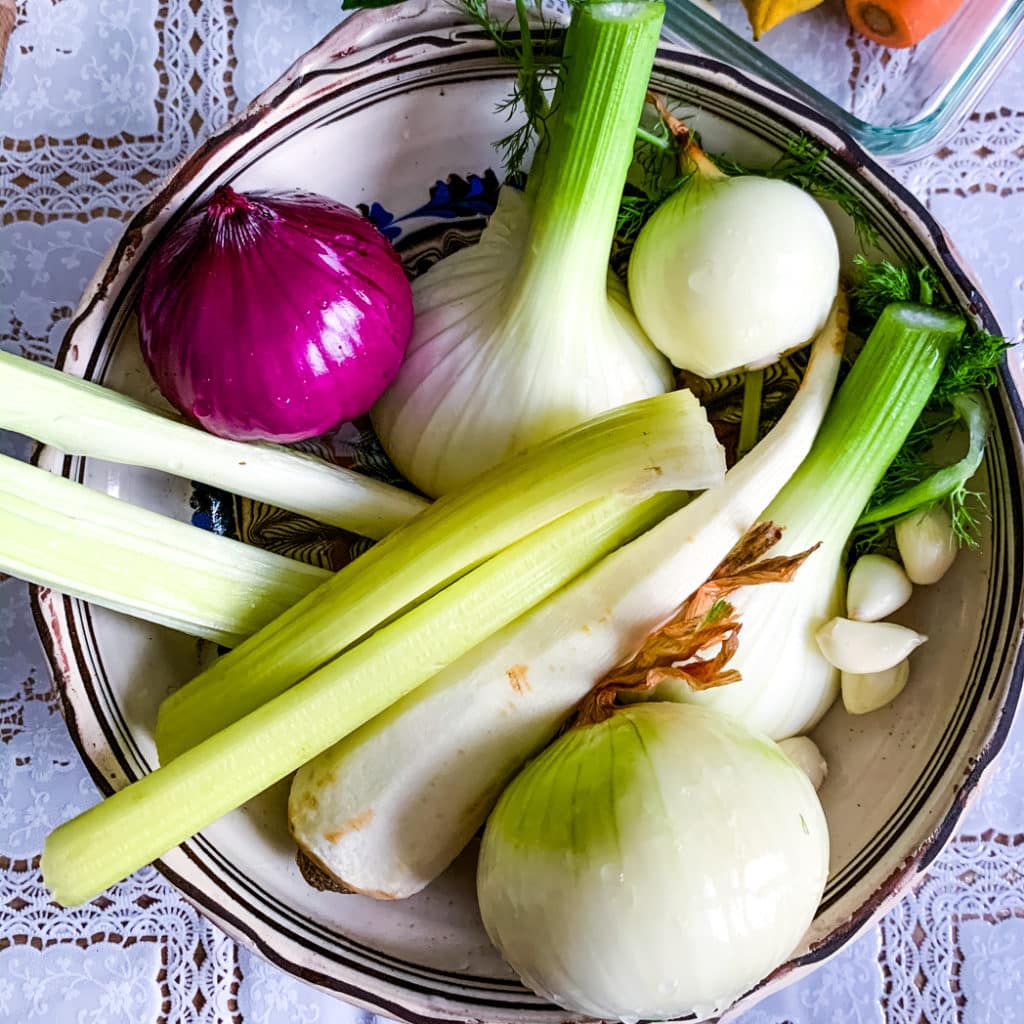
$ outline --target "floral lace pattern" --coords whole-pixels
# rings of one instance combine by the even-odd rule
[[[78,296],[122,222],[175,163],[333,25],[337,4],[278,0],[21,0],[0,98],[0,346],[32,359],[52,360]],[[111,1024],[272,1024],[365,1023],[369,1017],[248,953],[198,914],[151,868],[140,872],[88,906],[67,912],[51,904],[41,882],[38,854],[48,829],[98,799],[56,706],[23,583],[0,579],[0,1022],[65,1021]],[[958,836],[911,896],[831,962],[743,1016],[741,1024],[827,1024],[834,1022],[1024,1022],[1024,727],[1021,723]],[[958,133],[930,157],[895,170],[936,213],[985,288],[1008,331],[1024,337],[1024,61],[1009,67]],[[0,431],[0,451],[25,458],[29,442]],[[882,68],[861,68],[865,90],[885,88]]]

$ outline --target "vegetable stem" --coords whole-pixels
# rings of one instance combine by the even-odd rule
[[[938,382],[946,356],[963,332],[965,324],[961,317],[919,305],[904,303],[887,305],[834,400],[812,450],[782,492],[765,512],[763,518],[788,526],[784,543],[788,549],[805,546],[807,539],[842,538],[843,543],[855,525],[876,486],[904,442]],[[824,489],[835,500],[823,500]]]
[[[135,506],[6,456],[0,456],[0,571],[118,611],[232,647],[274,619],[322,583],[329,572],[200,529]]]
[[[573,279],[603,287],[624,181],[633,158],[633,148],[664,13],[664,5],[646,0],[590,3],[576,8],[566,37],[563,64],[566,69],[551,118],[541,184],[537,191],[526,256],[520,276],[522,291],[536,305],[538,287],[565,289],[565,282],[551,274],[551,253],[563,253],[570,258]],[[603,295],[593,295],[593,303],[604,301]]]
[[[114,391],[8,353],[0,353],[0,427],[26,435],[68,453],[139,466],[193,479],[375,539],[381,538],[423,510],[429,503],[419,496],[302,453],[271,444],[235,442],[215,436]]]
[[[337,573],[333,578],[165,701],[157,722],[157,743],[162,763],[268,701],[370,632],[538,527],[591,500],[614,493],[642,494],[671,489],[701,489],[719,481],[724,471],[724,458],[697,400],[682,390],[623,406],[497,466],[463,490],[448,495]]]
[[[741,457],[751,450],[758,441],[764,377],[764,369],[746,372],[744,380],[744,392],[739,435],[737,443],[737,456]]]
[[[941,468],[920,482],[895,497],[864,512],[857,521],[859,526],[878,523],[897,518],[941,500],[963,488],[980,466],[991,425],[988,415],[977,395],[959,395],[952,398],[952,405],[967,426],[969,437],[968,452],[954,464]],[[970,538],[970,532],[965,532],[960,538]]]
[[[78,905],[160,855],[310,760],[565,584],[587,564],[612,551],[680,506],[679,494],[663,494],[637,504],[631,499],[608,499],[585,506],[523,539],[401,618],[382,629],[290,690],[54,831],[46,841],[42,862],[45,881],[61,904]]]

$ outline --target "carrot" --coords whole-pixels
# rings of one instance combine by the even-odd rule
[[[907,48],[916,44],[951,18],[962,4],[964,0],[845,0],[847,13],[855,30],[867,38],[892,48]]]

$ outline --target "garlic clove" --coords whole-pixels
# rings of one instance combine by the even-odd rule
[[[844,706],[848,713],[856,715],[872,712],[892,702],[904,689],[909,678],[909,661],[903,660],[891,668],[878,672],[861,674],[841,672],[841,693]]]
[[[950,515],[944,504],[936,504],[926,511],[912,514],[897,522],[894,529],[897,546],[908,577],[913,583],[926,585],[935,583],[947,572],[956,558],[957,546]]]
[[[884,618],[901,607],[910,599],[913,587],[903,567],[890,558],[875,554],[867,554],[858,559],[850,574],[847,590],[847,614],[850,619],[872,622]]]
[[[888,622],[862,622],[836,617],[818,629],[815,636],[822,655],[834,666],[844,672],[861,674],[881,672],[893,667],[908,657],[927,637],[909,628]]]
[[[828,773],[827,764],[817,745],[808,736],[796,736],[778,742],[779,747],[793,763],[805,773],[816,790],[820,789]]]

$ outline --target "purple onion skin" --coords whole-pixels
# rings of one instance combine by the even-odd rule
[[[366,412],[395,377],[412,333],[413,316],[411,290],[400,261],[387,239],[359,213],[325,196],[301,192],[239,194],[222,185],[206,205],[183,221],[150,258],[138,310],[142,355],[162,395],[185,416],[216,435],[237,440],[266,440],[285,443],[318,436]]]

